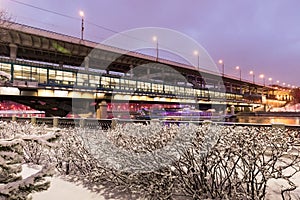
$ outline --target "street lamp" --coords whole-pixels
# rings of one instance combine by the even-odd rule
[[[248,73],[253,76],[253,84],[255,84],[255,77],[254,70],[253,72],[252,70]]]
[[[222,68],[222,74],[224,77],[225,72],[224,69],[225,71],[224,67],[224,63],[222,59],[221,58],[218,62],[220,65],[221,63]]]
[[[155,43],[156,41],[156,63],[158,60],[158,40],[157,36],[153,36],[152,39]]]
[[[84,25],[84,12],[83,11],[79,11],[79,15],[80,15],[82,20],[81,21],[81,40],[83,40]]]
[[[260,76],[259,77],[263,79],[263,84],[265,87],[265,78],[264,74],[260,74]]]
[[[199,61],[200,60],[199,55],[199,53],[196,49],[194,52],[195,57],[196,55],[197,57],[197,64],[198,70],[200,70]]]
[[[273,81],[271,80],[273,80],[271,77],[267,79],[270,81],[271,87],[273,85]]]
[[[276,82],[278,86],[280,82],[280,81],[278,79]]]
[[[239,70],[240,80],[241,81],[242,80],[241,69],[239,66],[236,66],[236,70]]]

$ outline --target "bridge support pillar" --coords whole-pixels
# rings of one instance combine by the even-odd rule
[[[102,101],[102,102],[98,104],[98,107],[96,113],[96,118],[99,119],[107,119],[107,103],[106,101]]]
[[[11,43],[10,45],[9,43],[10,51],[10,59],[15,60],[16,60],[17,56],[17,49],[19,47],[15,44]]]
[[[88,72],[89,66],[89,57],[85,57],[84,60],[84,64],[85,70],[87,70]]]

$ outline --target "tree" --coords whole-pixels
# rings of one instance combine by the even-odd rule
[[[45,134],[39,134],[39,127],[36,128],[30,124],[18,124],[13,122],[11,123],[0,122],[0,191],[0,199],[19,199],[26,199],[30,193],[45,190],[50,186],[50,182],[45,180],[44,177],[51,175],[51,165],[44,165],[41,170],[34,174],[28,177],[24,178],[19,174],[22,170],[22,164],[24,160],[24,146],[34,146],[34,144],[39,145],[48,146],[52,146],[52,142],[58,138],[59,134],[56,132]]]

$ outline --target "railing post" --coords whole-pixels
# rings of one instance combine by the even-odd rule
[[[213,122],[210,120],[205,120],[201,123],[204,125],[212,125]]]
[[[32,117],[31,118],[31,124],[35,125],[37,120],[38,119],[34,116]]]
[[[111,127],[111,129],[117,128],[116,127],[118,123],[118,120],[120,119],[116,118],[112,118]]]
[[[12,121],[17,121],[17,116],[12,116]]]
[[[151,119],[150,121],[150,125],[159,125],[160,121],[159,119]]]
[[[79,123],[80,128],[84,128],[86,124],[86,118],[80,118]]]
[[[61,117],[53,117],[53,127],[57,128],[59,124],[59,118]]]
[[[272,123],[272,128],[281,129],[285,129],[285,124],[281,123]]]

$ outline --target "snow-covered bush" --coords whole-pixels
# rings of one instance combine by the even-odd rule
[[[200,199],[226,199],[230,198],[245,199],[264,199],[266,192],[267,182],[272,178],[289,180],[292,174],[286,174],[282,172],[288,168],[294,168],[294,173],[299,172],[299,149],[295,149],[294,145],[297,139],[295,136],[297,132],[284,131],[281,129],[246,127],[223,127],[218,130],[218,139],[212,147],[204,155],[202,150],[203,148],[202,141],[207,133],[202,131],[204,127],[199,127],[197,138],[195,138],[194,147],[187,149],[183,152],[179,162],[174,163],[176,176],[180,177],[180,187],[184,189],[184,193],[191,198]],[[293,186],[292,182],[289,183]]]
[[[35,149],[34,146],[39,145],[44,147],[47,146],[53,146],[52,142],[60,136],[57,132],[44,134],[35,134],[39,133],[40,127],[35,127],[27,123],[21,124],[13,122],[12,123],[0,122],[0,199],[26,199],[30,193],[47,189],[50,183],[43,178],[50,175],[51,175],[51,166],[47,164],[44,165],[41,170],[34,174],[23,179],[20,174],[22,170],[22,165],[27,159],[31,160],[35,160],[36,156],[29,158],[35,153],[30,151]],[[39,154],[38,158],[41,158]]]
[[[190,124],[165,126],[157,121],[148,125],[136,124],[119,124],[112,129],[108,130],[87,129],[83,128],[65,129],[60,139],[58,147],[53,148],[51,159],[63,174],[67,174],[75,180],[84,182],[87,186],[94,189],[99,185],[109,184],[119,191],[128,191],[152,199],[174,199],[178,198],[189,199],[265,199],[267,184],[271,179],[280,179],[287,180],[291,187],[282,190],[282,194],[295,188],[290,178],[294,174],[299,171],[299,149],[295,145],[299,140],[297,131],[260,127],[221,126],[208,123],[201,126]],[[287,169],[294,169],[292,174],[285,173]]]

